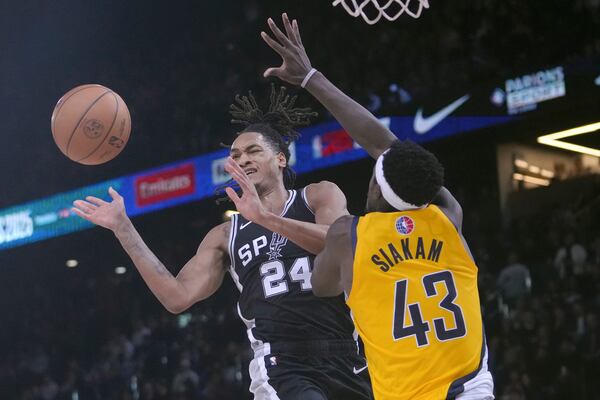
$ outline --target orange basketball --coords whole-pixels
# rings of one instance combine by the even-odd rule
[[[69,158],[76,162],[87,165],[95,165],[104,163],[114,158],[123,150],[129,139],[131,128],[131,120],[128,108],[122,98],[112,90],[98,84],[89,84],[76,87],[68,92],[59,100],[54,109],[51,120],[51,128],[54,140],[59,149]]]

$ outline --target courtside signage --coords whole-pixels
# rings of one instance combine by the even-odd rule
[[[167,200],[183,196],[192,194],[196,191],[195,176],[195,168],[193,163],[187,163],[180,166],[169,168],[152,174],[139,176],[135,178],[135,197],[137,206],[145,206]]]

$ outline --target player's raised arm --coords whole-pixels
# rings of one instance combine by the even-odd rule
[[[281,66],[268,68],[264,73],[265,77],[273,76],[290,83],[305,88],[328,110],[350,135],[355,140],[374,158],[389,148],[392,142],[397,139],[393,133],[378,121],[376,117],[365,108],[349,97],[333,84],[320,72],[314,69],[303,46],[297,20],[290,21],[287,14],[283,14],[284,34],[270,17],[268,23],[273,35],[274,39],[265,32],[261,32],[262,39],[282,57],[283,62]]]
[[[229,228],[229,223],[222,224],[214,228],[209,232],[201,243],[195,256],[187,262],[175,278],[148,247],[139,234],[126,214],[123,197],[110,187],[109,192],[113,200],[109,202],[89,195],[85,200],[78,200],[74,202],[73,212],[79,216],[89,221],[112,231],[128,254],[148,286],[157,298],[168,311],[174,313],[180,313],[195,303],[208,297],[214,293],[221,284],[226,271],[225,264],[228,256],[227,251],[227,240]]]
[[[307,186],[306,191],[307,200],[315,215],[315,223],[306,222],[280,216],[266,210],[261,202],[255,187],[241,168],[233,159],[228,158],[225,168],[239,185],[242,190],[241,197],[231,188],[226,188],[227,195],[234,203],[237,209],[245,218],[285,237],[304,249],[314,254],[318,254],[323,248],[325,244],[325,240],[329,226],[341,216],[348,214],[345,195],[334,183],[324,181]]]
[[[271,38],[267,33],[261,32],[262,39],[282,57],[283,62],[281,66],[268,68],[264,73],[265,77],[272,76],[307,89],[323,106],[327,108],[353,139],[357,142],[376,160],[397,138],[392,132],[379,122],[377,118],[365,108],[349,97],[333,84],[320,72],[313,68],[302,42],[297,20],[290,21],[286,13],[282,16],[285,33],[280,30],[271,18],[267,21],[275,39]],[[459,229],[462,224],[462,212],[459,204],[446,188],[442,188],[433,203],[441,206]]]

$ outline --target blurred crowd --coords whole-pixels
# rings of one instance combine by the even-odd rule
[[[541,210],[528,216],[506,221],[494,220],[494,213],[484,212],[473,203],[465,221],[466,237],[472,247],[479,270],[479,287],[490,358],[490,367],[495,379],[498,400],[600,399],[599,381],[600,371],[600,243],[600,230],[595,222],[600,216],[599,198],[590,198],[576,208],[568,205],[550,210]],[[471,201],[480,201],[472,196]],[[463,203],[471,204],[466,198]]]

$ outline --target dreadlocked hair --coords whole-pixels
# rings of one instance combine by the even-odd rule
[[[260,108],[252,92],[242,96],[236,94],[234,103],[230,105],[231,123],[243,125],[243,129],[236,134],[240,135],[247,132],[259,132],[272,147],[276,153],[283,153],[287,162],[283,172],[283,181],[286,189],[293,188],[296,178],[296,174],[289,165],[290,154],[289,147],[290,143],[302,136],[295,128],[308,125],[318,114],[310,108],[300,108],[295,106],[298,95],[288,95],[286,87],[282,86],[278,89],[272,83],[270,97],[270,105],[266,113]],[[227,187],[231,186],[233,179],[215,188],[219,194]],[[220,202],[225,199],[216,199]]]

